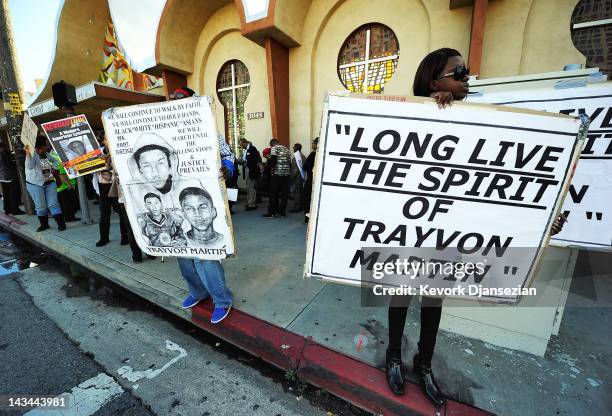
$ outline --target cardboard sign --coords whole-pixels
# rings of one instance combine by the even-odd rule
[[[102,116],[112,160],[119,177],[129,219],[138,244],[145,253],[156,256],[198,257],[204,259],[223,259],[235,253],[232,223],[229,213],[224,183],[218,176],[221,164],[218,137],[213,115],[207,97],[193,97],[174,101],[109,109]]]
[[[105,168],[106,163],[102,156],[102,151],[92,130],[84,114],[46,123],[41,125],[53,148],[56,152],[70,179],[102,170]]]
[[[490,106],[457,104],[441,111],[432,100],[405,97],[346,95],[328,95],[324,111],[315,171],[306,266],[306,275],[320,279],[351,284],[375,283],[381,271],[396,277],[401,274],[395,266],[402,262],[414,272],[407,280],[385,280],[386,285],[401,288],[408,282],[418,290],[413,294],[506,302],[516,302],[531,284],[543,248],[548,242],[551,226],[560,208],[581,143],[577,135],[581,123],[575,118],[537,112],[504,111]],[[442,259],[454,270],[426,269],[427,264]],[[461,262],[475,265],[469,269],[457,270]]]
[[[483,102],[501,105],[574,115],[587,114],[591,120],[588,136],[562,210],[568,219],[561,233],[553,237],[552,241],[555,245],[612,250],[612,82],[580,88],[515,90],[506,92],[486,93],[482,97],[470,98],[470,101]]]
[[[38,132],[38,128],[36,125],[27,113],[24,113],[22,128],[20,139],[24,146],[28,146],[31,152],[34,148],[36,139]]]

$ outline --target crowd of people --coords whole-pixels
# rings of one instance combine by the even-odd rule
[[[267,219],[284,218],[288,212],[304,212],[304,221],[308,222],[318,137],[311,142],[312,150],[306,158],[301,144],[295,143],[291,151],[276,139],[270,140],[268,147],[260,151],[246,138],[240,139],[241,156],[234,155],[220,135],[219,137],[222,166],[220,175],[229,187],[236,187],[238,178],[242,174],[246,190],[245,211],[254,211],[266,196],[269,203],[263,217]],[[74,183],[67,178],[44,136],[37,138],[35,149],[26,148],[26,179],[28,192],[34,202],[40,223],[37,232],[48,228],[49,213],[56,221],[60,232],[66,228],[65,221],[79,221],[75,216],[78,206]],[[460,53],[454,49],[443,48],[428,54],[419,65],[413,84],[413,93],[418,96],[432,97],[443,108],[465,98],[468,92],[469,69]],[[220,261],[183,257],[178,257],[179,268],[189,290],[189,295],[182,303],[183,309],[191,308],[204,299],[211,297],[215,307],[210,321],[217,324],[227,317],[233,303],[232,293],[226,286],[223,266]],[[96,246],[104,246],[110,242],[110,217],[113,210],[119,214],[120,244],[131,245],[133,262],[142,262],[142,253],[135,242],[123,202],[118,178],[115,174],[109,154],[105,152],[108,168],[96,174],[93,183],[98,195],[100,209],[99,228],[100,236]],[[421,310],[421,327],[417,353],[413,359],[413,368],[426,395],[439,407],[446,401],[434,377],[431,366],[441,314],[442,303],[440,299],[423,298]],[[401,354],[407,308],[393,301],[388,309],[389,329],[389,344],[386,357],[386,370],[389,387],[396,394],[404,394],[404,367]],[[146,156],[144,151],[138,155],[136,168],[162,195],[168,182],[172,163],[169,156],[148,143]],[[162,198],[155,193],[144,195],[146,205],[149,210],[149,220],[140,225],[145,235],[152,235],[161,227],[166,227],[170,234],[173,224],[161,214]],[[21,213],[18,204],[8,202],[16,187],[3,184],[6,213]],[[152,175],[144,166],[148,156],[156,156],[161,162],[164,174]],[[176,90],[171,96],[173,100],[195,95],[191,89],[184,87]],[[190,198],[198,198],[205,203],[211,196],[194,193],[180,197],[181,207]],[[565,218],[560,217],[553,226],[552,233],[556,235],[561,229]],[[219,238],[205,231],[202,238]],[[105,138],[100,136],[100,144],[105,148]]]

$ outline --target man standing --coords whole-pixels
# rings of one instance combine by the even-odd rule
[[[305,172],[303,168],[303,164],[306,158],[302,152],[302,144],[296,143],[293,147],[294,155],[291,161],[291,178],[293,185],[293,191],[294,205],[290,212],[301,212],[303,205],[303,191],[305,176]]]
[[[245,166],[246,171],[246,180],[247,202],[246,211],[256,210],[256,187],[261,175],[262,167],[263,169],[261,156],[257,148],[250,142],[242,137],[239,143],[244,152],[242,162]]]
[[[289,193],[289,178],[291,171],[291,167],[290,152],[288,148],[280,144],[277,139],[271,139],[270,144],[271,150],[268,162],[272,168],[269,189],[269,202],[268,213],[262,216],[265,218],[277,218],[286,216],[286,210]],[[279,204],[279,195],[280,197],[280,207]]]
[[[215,324],[220,322],[228,316],[233,302],[233,297],[225,283],[224,268],[219,260],[202,260],[195,258],[178,257],[177,259],[181,273],[188,286],[190,294],[182,303],[182,308],[189,309],[205,298],[211,297],[215,306],[211,318],[211,323]],[[231,177],[234,171],[234,155],[223,138],[219,133],[218,138],[222,166],[220,172],[224,180]],[[193,96],[196,92],[186,87],[176,89],[170,98],[174,100]],[[194,214],[194,222],[198,215]]]

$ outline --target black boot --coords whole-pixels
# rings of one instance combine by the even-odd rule
[[[437,407],[442,406],[446,401],[440,389],[435,380],[430,363],[421,363],[419,354],[416,354],[413,360],[414,370],[424,392]]]
[[[400,395],[404,393],[404,381],[402,373],[402,369],[403,367],[401,359],[401,354],[394,354],[387,348],[386,357],[386,372],[388,384],[393,393],[397,395]]]
[[[49,229],[48,216],[46,215],[42,216],[38,216],[38,217],[40,224],[40,226],[35,230],[38,232],[45,231],[43,230]]]
[[[57,222],[58,228],[59,231],[63,231],[66,229],[66,225],[63,214],[58,214],[54,216],[55,221]]]

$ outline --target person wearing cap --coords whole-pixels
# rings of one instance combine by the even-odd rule
[[[215,306],[211,318],[211,323],[217,324],[227,317],[233,304],[233,295],[226,285],[223,265],[217,260],[204,260],[186,257],[178,257],[177,259],[181,273],[189,288],[189,296],[182,302],[182,309],[190,309],[205,298],[211,297]],[[232,176],[234,172],[234,155],[221,134],[218,134],[218,140],[222,166],[220,172],[224,180]],[[173,100],[194,96],[196,92],[186,87],[176,89],[169,97]]]

